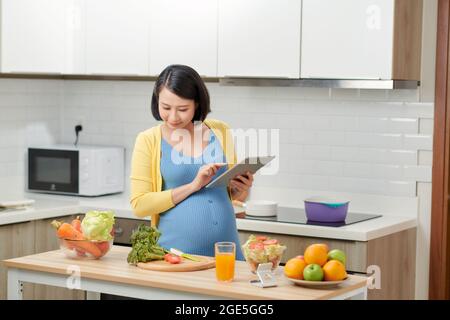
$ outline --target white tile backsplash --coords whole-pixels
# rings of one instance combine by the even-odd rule
[[[58,141],[60,136],[60,115],[62,108],[62,88],[63,81],[57,80],[4,79],[0,79],[0,196],[11,190],[21,190],[25,187],[26,169],[26,147],[36,145],[43,145]]]
[[[416,181],[428,181],[431,163],[433,103],[418,103],[417,90],[377,90],[275,87],[230,87],[208,82],[212,112],[209,117],[224,120],[233,128],[280,129],[280,170],[276,176],[260,176],[255,183],[273,187],[306,188],[328,191],[360,192],[400,196],[414,196]],[[11,169],[9,175],[22,177],[23,172],[12,165],[25,159],[22,151],[28,145],[56,142],[74,142],[74,126],[80,123],[84,126],[78,141],[83,144],[121,145],[127,148],[127,172],[136,134],[158,123],[152,117],[150,109],[153,82],[129,81],[69,81],[14,79],[1,79],[0,84],[0,163],[9,165],[2,167]]]
[[[432,169],[430,165],[419,165],[415,166],[405,166],[404,168],[404,172],[405,178],[421,182],[431,182],[432,173]]]
[[[422,150],[432,150],[433,139],[433,135],[414,135],[406,134],[403,141],[403,145],[405,149]]]
[[[427,146],[428,134],[418,130],[421,117],[432,118],[434,105],[418,103],[416,89],[393,94],[388,90],[263,87],[224,87],[214,83],[209,83],[212,111],[210,117],[224,120],[233,128],[280,129],[280,169],[277,175],[257,177],[255,185],[289,188],[308,188],[333,191],[362,192],[400,196],[415,196],[414,175],[404,170],[405,166],[418,166],[418,151]],[[69,99],[69,103],[63,106],[64,120],[68,125],[64,127],[62,138],[66,140],[73,136],[72,129],[75,118],[81,114],[86,120],[86,142],[104,144],[121,142],[128,148],[127,155],[131,153],[137,133],[155,124],[150,111],[150,105],[153,83],[131,82],[104,82],[90,86],[79,81],[68,81],[64,92],[65,100]]]
[[[431,151],[423,150],[419,150],[418,157],[418,164],[421,165],[432,166],[433,158],[433,152]]]
[[[389,148],[394,149],[401,148],[402,144],[402,134],[388,134],[376,133],[354,132],[345,132],[345,144],[351,146],[366,147]]]
[[[432,135],[434,130],[434,119],[425,118],[421,118],[419,124],[419,131],[421,134],[425,134]]]

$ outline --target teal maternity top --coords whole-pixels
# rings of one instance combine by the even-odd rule
[[[166,248],[176,248],[187,253],[208,256],[214,256],[214,243],[224,241],[236,243],[236,260],[244,260],[241,249],[236,224],[236,220],[233,207],[228,195],[226,187],[204,188],[192,194],[174,207],[161,214],[158,228],[162,234],[158,244]],[[162,190],[175,188],[192,182],[196,176],[200,167],[208,163],[222,163],[226,162],[220,142],[210,129],[209,143],[200,157],[189,157],[174,149],[165,139],[161,139],[161,163],[160,167],[163,181]],[[226,166],[222,166],[216,173],[214,178],[226,171]]]

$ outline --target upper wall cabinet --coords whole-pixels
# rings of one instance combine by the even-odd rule
[[[218,0],[153,0],[151,5],[150,30],[150,75],[158,75],[168,64],[185,64],[191,66],[202,76],[213,77],[217,77],[217,12]]]
[[[420,74],[422,15],[422,0],[303,0],[301,66],[301,78],[361,79],[384,79],[407,80],[420,80]]]
[[[86,46],[85,50],[86,62],[86,73],[91,74],[114,74],[137,75],[149,75],[149,21],[151,2],[147,0],[88,0],[86,3],[85,24],[86,32]]]
[[[66,18],[65,14],[66,2],[62,0],[2,0],[1,3],[1,72],[8,72],[33,73],[62,73],[65,68],[65,36]]]
[[[299,78],[300,74],[300,46],[301,14],[301,0],[219,0],[218,49],[218,76],[250,77]]]
[[[84,4],[85,0],[1,0],[1,54],[0,58],[1,64],[0,71],[15,73],[48,73],[81,74],[85,73],[84,49],[85,37],[85,31],[83,21]]]

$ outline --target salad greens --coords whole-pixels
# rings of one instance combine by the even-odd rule
[[[273,239],[265,236],[260,236],[250,235],[247,241],[242,245],[243,253],[248,263],[250,264],[252,271],[256,271],[257,268],[260,263],[266,263],[271,262],[273,265],[273,270],[277,267],[281,259],[282,254],[286,248],[286,246],[280,244],[277,239]]]
[[[113,211],[100,211],[94,210],[87,212],[81,223],[81,229],[84,236],[89,240],[98,240],[103,241],[112,240],[113,238],[111,234],[111,231],[115,222],[114,217]]]
[[[141,224],[138,229],[133,232],[130,239],[131,240],[132,248],[127,258],[128,264],[136,264],[139,262],[148,262],[154,260],[164,260],[164,256],[166,252],[164,248],[163,248],[157,244],[161,234],[158,229],[144,224]]]

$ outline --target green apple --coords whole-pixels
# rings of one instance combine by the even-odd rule
[[[304,280],[311,281],[322,281],[324,276],[323,270],[322,269],[320,265],[316,264],[308,264],[304,269],[303,274]]]
[[[332,249],[328,254],[328,260],[337,260],[344,264],[345,266],[346,261],[346,257],[345,253],[341,250],[337,249]]]

